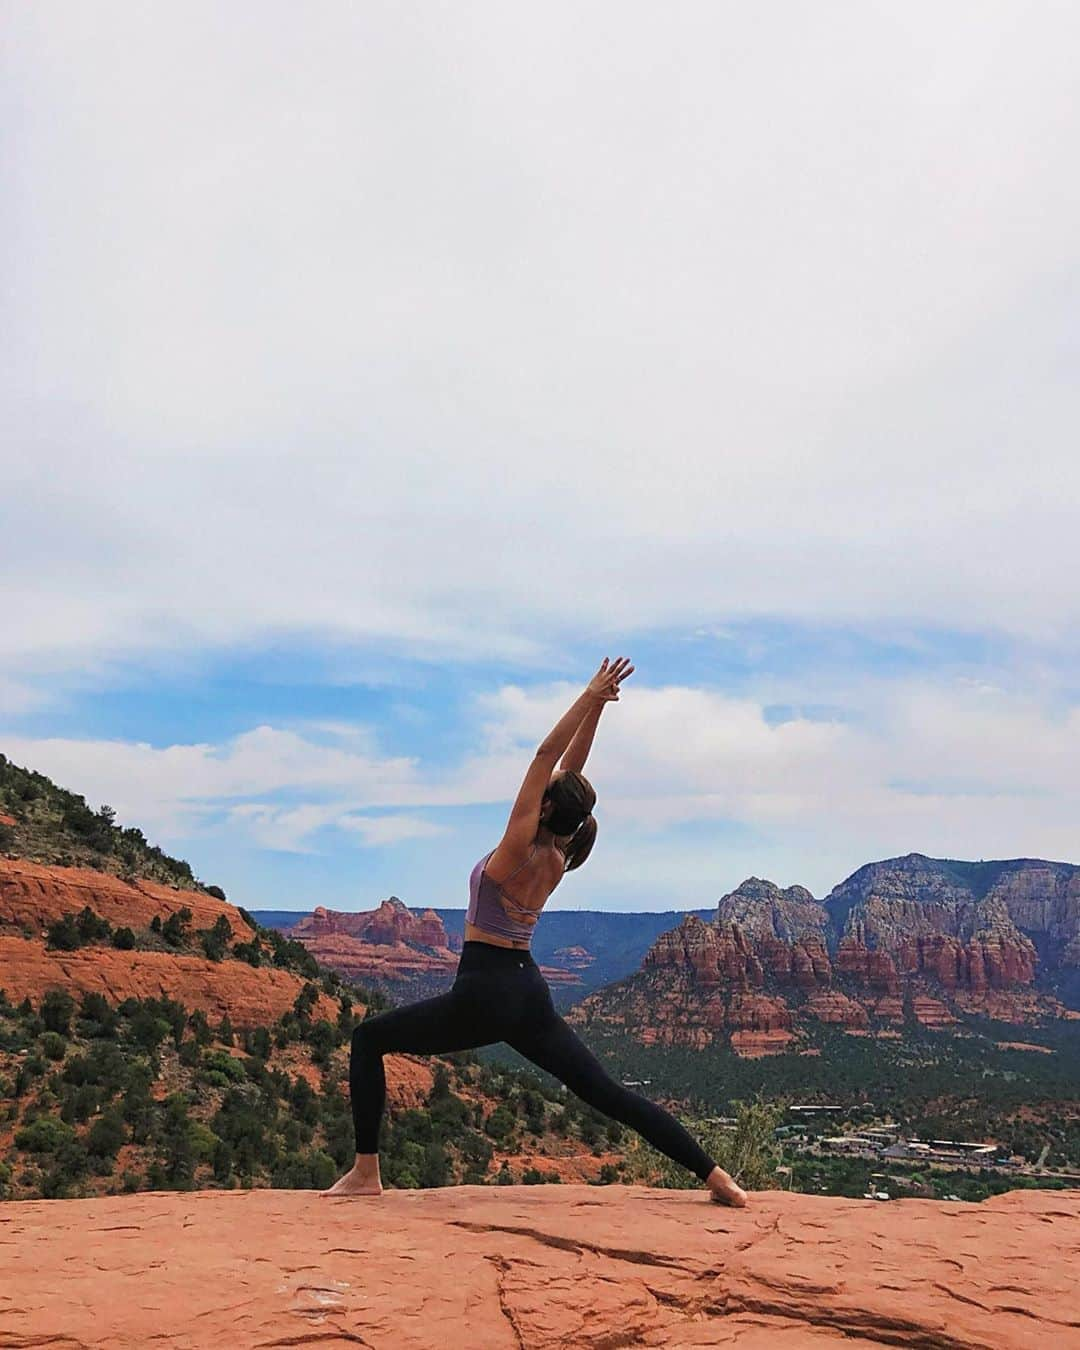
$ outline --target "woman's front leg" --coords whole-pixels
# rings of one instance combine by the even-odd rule
[[[386,1090],[383,1056],[387,1053],[438,1054],[475,1048],[498,1040],[495,1009],[485,1011],[475,999],[464,996],[458,989],[448,993],[379,1014],[358,1024],[353,1032],[350,1060],[350,1091],[356,1147],[353,1167],[323,1195],[369,1196],[382,1194],[377,1138],[385,1106]]]

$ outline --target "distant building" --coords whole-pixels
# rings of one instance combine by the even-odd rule
[[[931,1162],[974,1162],[991,1163],[998,1152],[997,1145],[967,1141],[934,1140],[928,1142],[913,1139],[898,1141],[882,1151],[883,1157]]]
[[[822,1144],[836,1151],[847,1152],[859,1152],[872,1150],[873,1146],[857,1135],[843,1135],[821,1139]]]

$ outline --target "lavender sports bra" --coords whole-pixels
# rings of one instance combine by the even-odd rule
[[[493,935],[516,941],[530,941],[540,911],[523,908],[507,896],[501,885],[488,877],[484,869],[495,849],[474,865],[469,884],[470,898],[466,916],[467,921]],[[535,846],[523,865],[508,877],[507,882],[530,861],[535,851]]]

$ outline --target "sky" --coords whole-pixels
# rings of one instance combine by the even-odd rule
[[[392,893],[412,905],[463,906],[471,864],[496,844],[529,757],[605,656],[629,655],[637,669],[603,717],[586,771],[597,790],[597,849],[551,904],[623,911],[705,907],[751,874],[825,893],[863,862],[913,851],[956,858],[1046,857],[1080,862],[1080,456],[1077,452],[1080,316],[1080,113],[1074,91],[1080,12],[1066,3],[609,4],[172,2],[80,5],[3,3],[0,393],[0,751],[115,812],[248,908],[367,910]]]

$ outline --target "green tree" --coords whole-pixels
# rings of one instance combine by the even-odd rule
[[[122,1114],[119,1110],[114,1108],[100,1116],[91,1127],[86,1137],[86,1148],[91,1157],[106,1158],[114,1158],[122,1145],[126,1142],[127,1134]]]
[[[79,913],[77,924],[81,946],[110,939],[112,935],[111,925],[104,919],[97,915],[91,907],[87,906]]]
[[[47,948],[65,951],[76,951],[82,944],[78,924],[74,915],[67,913],[47,926]]]
[[[74,1001],[69,994],[61,990],[51,990],[45,996],[41,1005],[41,1019],[46,1029],[64,1036],[69,1036],[71,1019],[75,1009]]]
[[[193,917],[192,911],[185,905],[178,911],[173,912],[164,923],[161,930],[162,936],[169,945],[177,948],[188,945],[190,941],[190,927]]]
[[[493,1138],[500,1141],[506,1141],[512,1132],[515,1124],[515,1116],[506,1104],[500,1103],[488,1117],[484,1126],[486,1133]]]

